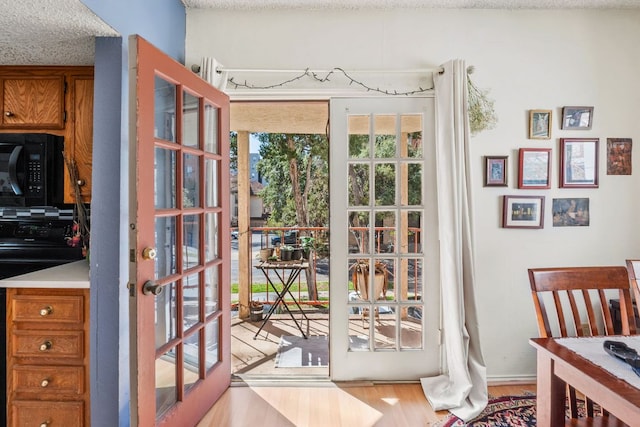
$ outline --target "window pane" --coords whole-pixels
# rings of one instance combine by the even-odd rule
[[[218,115],[219,109],[209,104],[205,104],[205,126],[204,133],[205,131],[204,151],[211,153],[219,154],[218,129]]]
[[[171,150],[164,149],[156,147],[154,153],[155,170],[154,171],[154,189],[155,187],[154,201],[155,207],[159,209],[166,208],[176,208],[176,152]]]
[[[396,242],[396,222],[395,213],[391,211],[375,212],[375,235],[376,239],[375,248],[375,253],[390,253],[395,252]]]
[[[177,244],[176,239],[176,217],[155,217],[155,234],[156,250],[157,254],[155,260],[155,279],[159,279],[177,272],[176,251]]]
[[[408,168],[407,177],[403,177],[403,183],[401,187],[402,189],[406,189],[407,193],[405,197],[404,193],[402,199],[402,205],[417,206],[422,204],[422,165],[417,163],[411,163],[405,166]]]
[[[402,158],[422,158],[423,147],[422,146],[422,115],[402,115],[400,119],[401,121],[401,128],[402,142],[400,150]]]
[[[174,348],[156,359],[155,373],[156,391],[156,419],[177,402],[177,382],[176,349]]]
[[[370,157],[370,146],[369,142],[370,126],[370,119],[368,115],[352,115],[348,117],[349,152],[349,158],[366,158]]]
[[[199,359],[200,337],[200,333],[198,332],[193,334],[184,340],[184,364],[183,369],[184,385],[185,391],[190,389],[199,379],[199,368],[200,364]]]
[[[183,179],[183,208],[200,207],[200,202],[199,191],[200,187],[199,180],[200,180],[199,165],[199,161],[200,157],[190,154],[184,154],[184,162],[183,166],[184,170]]]
[[[374,119],[375,127],[375,142],[374,151],[375,149],[374,157],[379,159],[382,158],[396,158],[396,115],[376,115]]]
[[[205,262],[211,261],[219,257],[219,214],[210,212],[205,215]]]
[[[191,275],[185,276],[182,283],[183,283],[183,331],[186,331],[199,322],[199,297],[200,293],[199,278],[199,274],[197,273]]]
[[[183,247],[183,271],[192,268],[200,263],[199,231],[200,229],[200,217],[197,215],[184,215]]]
[[[207,370],[211,369],[213,367],[220,361],[219,350],[219,342],[220,338],[219,329],[219,323],[217,319],[212,322],[208,323],[205,329],[206,355],[205,366]]]
[[[375,202],[376,206],[391,206],[395,204],[395,184],[396,180],[395,171],[396,169],[395,164],[391,163],[375,164]]]
[[[156,349],[166,344],[177,336],[177,318],[176,295],[176,290],[175,281],[164,286],[163,292],[155,296],[156,315],[155,332],[155,339]]]
[[[156,76],[154,81],[155,85],[154,116],[154,137],[175,143],[175,127],[176,123],[175,119],[176,105],[176,88],[174,84],[168,82],[160,77]]]
[[[183,118],[184,122],[182,128],[183,135],[182,136],[182,145],[189,147],[199,147],[198,140],[199,110],[199,98],[196,97],[185,91],[183,93]]]
[[[348,239],[349,253],[358,253],[362,254],[371,252],[370,245],[370,237],[371,233],[370,224],[370,213],[366,211],[354,211],[349,213],[349,237]]]
[[[220,185],[219,179],[220,161],[212,159],[205,159],[205,189],[206,207],[219,207],[221,202],[220,199],[219,185]]]
[[[216,312],[219,308],[219,297],[220,275],[220,266],[215,266],[205,269],[205,288],[204,292],[205,316],[205,320],[210,315]]]
[[[349,164],[349,180],[348,184],[349,188],[349,206],[365,206],[369,204],[369,185],[370,179],[369,172],[371,167],[367,164]]]

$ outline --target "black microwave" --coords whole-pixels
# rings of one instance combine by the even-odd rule
[[[64,179],[64,140],[62,136],[40,133],[0,133],[0,207],[56,206],[63,203]]]

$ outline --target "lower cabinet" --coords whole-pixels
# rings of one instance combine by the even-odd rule
[[[79,426],[90,426],[89,401],[89,341],[88,337],[89,301],[89,289],[23,289],[14,288],[7,291],[7,425],[11,427],[34,426]]]

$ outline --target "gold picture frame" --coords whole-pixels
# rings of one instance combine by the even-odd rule
[[[529,115],[529,139],[551,139],[552,117],[552,110],[542,110],[536,109],[534,110],[530,110]]]

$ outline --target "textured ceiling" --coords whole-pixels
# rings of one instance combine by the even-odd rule
[[[99,36],[118,36],[119,34],[95,15],[78,0],[0,0],[0,65],[90,65],[94,63],[94,37]],[[394,8],[481,8],[506,9],[606,8],[640,8],[640,0],[180,0],[189,9],[212,9],[245,10],[290,8],[295,9],[333,9]]]
[[[189,8],[216,9],[348,9],[358,9],[377,8],[381,9],[404,8],[447,8],[451,9],[460,8],[495,9],[544,9],[587,8],[640,8],[640,0],[182,0],[183,4]]]

